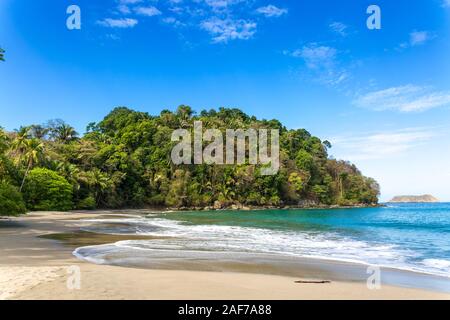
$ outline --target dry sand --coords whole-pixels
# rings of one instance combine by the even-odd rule
[[[104,215],[109,212],[85,213],[33,213],[26,217],[16,218],[8,222],[0,221],[0,299],[219,299],[379,299],[450,299],[450,294],[383,285],[380,290],[369,290],[364,282],[335,282],[320,284],[304,284],[294,283],[300,278],[270,275],[244,273],[139,269],[100,265],[96,265],[81,261],[72,256],[72,248],[57,241],[37,237],[46,234],[75,231],[85,223],[79,219]],[[80,289],[73,288],[73,270],[70,266],[76,266],[80,271]]]

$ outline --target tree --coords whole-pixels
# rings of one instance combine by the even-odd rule
[[[72,197],[73,193],[72,186],[68,183],[66,179],[61,176],[54,171],[43,168],[36,168],[31,170],[26,180],[23,191],[25,202],[28,209],[33,210],[41,210],[45,211],[52,210],[66,211],[73,208],[73,201]]]
[[[76,140],[78,138],[78,134],[74,128],[63,121],[61,120],[51,120],[53,121],[49,121],[48,126],[49,134],[52,139],[59,142],[66,143]]]
[[[19,130],[15,130],[14,138],[12,142],[11,148],[15,155],[19,157],[19,161],[22,154],[23,154],[26,147],[26,141],[31,138],[30,137],[30,127],[20,127],[20,129]]]
[[[2,154],[8,149],[9,145],[9,138],[1,126],[0,128],[0,154]]]
[[[189,126],[191,121],[190,121],[192,117],[194,114],[194,112],[191,107],[183,105],[182,105],[177,108],[176,115],[178,119],[180,127],[184,128]]]
[[[23,145],[22,154],[24,161],[26,165],[26,170],[20,187],[19,191],[22,191],[26,178],[30,169],[42,158],[44,150],[44,145],[39,139],[30,139],[24,140]]]
[[[5,49],[4,51],[1,47],[0,50],[0,61],[5,61],[4,57]]]
[[[237,109],[221,108],[217,110],[201,111],[198,115],[188,106],[181,105],[175,112],[163,110],[158,117],[124,107],[115,108],[101,122],[89,124],[86,135],[79,137],[73,127],[61,120],[53,120],[44,125],[32,125],[8,134],[0,129],[0,178],[20,187],[23,192],[28,194],[29,173],[39,169],[51,171],[71,186],[72,200],[75,208],[106,208],[139,207],[150,205],[165,205],[175,207],[193,207],[243,205],[272,206],[279,205],[295,205],[302,202],[316,202],[320,204],[347,204],[374,203],[378,202],[379,186],[374,180],[366,177],[351,163],[329,158],[328,153],[331,144],[312,135],[306,129],[288,130],[278,120],[259,120]],[[174,165],[170,156],[174,143],[170,141],[173,130],[183,127],[192,130],[194,121],[202,121],[204,129],[219,129],[223,135],[228,128],[280,129],[280,171],[273,176],[260,176],[261,165],[248,163],[237,166],[221,165]],[[32,208],[54,207],[49,194],[43,194],[38,205],[31,202]]]
[[[11,185],[5,181],[0,181],[0,216],[15,216],[20,215],[26,213],[26,208],[21,194],[16,187]]]
[[[42,125],[32,125],[30,128],[30,130],[31,136],[37,139],[45,139],[47,135],[49,132],[49,128],[46,127]]]
[[[110,187],[110,181],[107,175],[99,170],[99,169],[96,168],[92,170],[85,174],[85,180],[91,190],[92,190],[95,201],[97,205],[101,202],[103,193]]]

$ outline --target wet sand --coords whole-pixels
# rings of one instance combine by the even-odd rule
[[[127,267],[96,265],[75,258],[72,253],[77,246],[104,244],[127,239],[150,239],[146,236],[131,236],[101,235],[80,231],[80,228],[90,224],[82,219],[119,217],[125,212],[98,211],[94,212],[65,213],[51,212],[33,213],[25,217],[15,218],[8,221],[0,220],[0,299],[450,299],[450,294],[445,292],[447,285],[442,279],[392,270],[383,271],[383,277],[391,277],[401,285],[411,284],[411,277],[415,277],[413,283],[418,284],[425,289],[416,289],[382,284],[381,290],[368,290],[365,280],[367,276],[363,267],[344,263],[317,261],[313,259],[300,259],[282,261],[268,257],[255,257],[246,261],[225,262],[221,261],[155,261],[153,267],[159,269],[144,269],[138,265]],[[78,267],[80,271],[80,289],[73,288],[70,284]],[[300,280],[331,280],[331,283],[295,283]],[[133,214],[142,214],[140,210]]]

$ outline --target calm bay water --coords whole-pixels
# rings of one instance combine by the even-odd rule
[[[99,220],[87,230],[104,233],[149,235],[157,238],[148,240],[121,241],[114,244],[79,248],[73,253],[80,258],[97,263],[109,263],[120,264],[120,259],[127,260],[156,257],[191,259],[220,258],[227,255],[245,257],[246,254],[267,254],[294,257],[307,257],[369,264],[450,277],[450,203],[438,204],[394,204],[380,208],[318,210],[273,210],[234,212],[230,211],[208,212],[180,212],[153,214],[123,219]]]

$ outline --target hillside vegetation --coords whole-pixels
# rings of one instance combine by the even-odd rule
[[[348,162],[332,159],[328,156],[329,142],[321,140],[303,129],[289,130],[276,120],[259,120],[236,109],[221,108],[195,114],[189,106],[181,106],[174,112],[164,110],[157,117],[123,107],[116,108],[100,122],[88,124],[86,133],[81,137],[71,126],[60,120],[50,121],[43,125],[30,125],[11,132],[0,131],[0,199],[12,199],[7,206],[0,206],[1,214],[23,213],[25,207],[30,210],[55,210],[162,206],[178,208],[209,207],[221,208],[233,206],[277,206],[310,204],[341,205],[373,204],[378,202],[379,186],[373,179],[363,176],[357,168]],[[204,128],[225,129],[280,129],[280,171],[274,176],[262,176],[258,165],[173,165],[170,156],[174,144],[171,140],[172,130],[182,128],[191,130],[195,120],[202,121]]]

